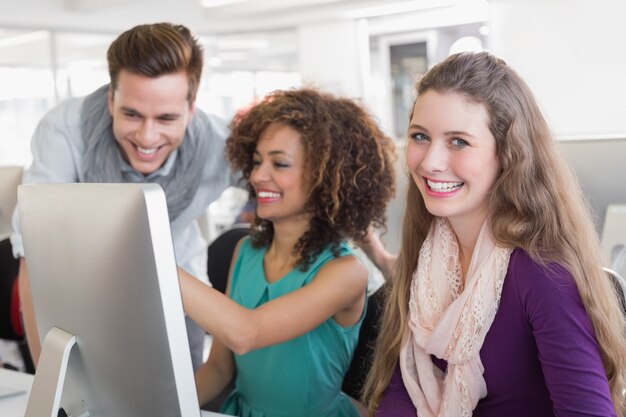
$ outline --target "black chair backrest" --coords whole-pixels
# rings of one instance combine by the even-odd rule
[[[12,247],[9,239],[0,240],[0,338],[16,341],[24,364],[24,371],[31,374],[35,374],[35,368],[26,340],[19,315],[19,299],[17,293],[19,266],[19,260],[14,258],[12,252]]]
[[[228,274],[234,250],[239,240],[249,234],[249,227],[245,226],[236,226],[224,232],[211,243],[208,248],[208,262],[207,266],[209,279],[215,289],[219,290],[220,292],[225,293],[228,279]]]
[[[0,323],[0,338],[14,340],[18,340],[22,338],[21,328],[16,330],[14,321],[15,319],[13,311],[15,308],[14,292],[16,289],[19,266],[19,261],[13,257],[11,244],[8,238],[0,241],[0,307],[2,311]]]
[[[353,356],[351,364],[344,378],[342,386],[342,391],[356,400],[360,400],[363,386],[366,377],[371,367],[372,363],[376,340],[378,336],[380,319],[382,314],[382,310],[385,288],[383,287],[368,297],[368,301],[367,310],[360,330],[359,337]]]

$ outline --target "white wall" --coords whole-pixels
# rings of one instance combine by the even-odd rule
[[[558,136],[620,135],[626,132],[626,44],[626,23],[626,3],[622,0],[490,0],[490,50],[508,62],[528,83],[535,93],[553,129]]]
[[[313,83],[317,87],[326,91],[359,99],[365,95],[366,85],[364,81],[369,68],[368,33],[366,23],[362,20],[346,20],[302,25],[298,27],[298,43],[299,69],[304,84]]]

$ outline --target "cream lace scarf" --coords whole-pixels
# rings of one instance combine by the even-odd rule
[[[483,224],[472,257],[463,289],[457,240],[447,219],[437,218],[420,251],[418,266],[414,273],[410,291],[409,314],[409,328],[400,352],[400,363],[403,381],[420,417],[461,417],[470,416],[479,400],[488,394],[483,374],[484,369],[479,354],[484,338],[492,323],[499,304],[502,288],[512,250],[498,247],[493,242],[487,223]],[[449,365],[445,374],[432,362],[430,354],[446,360]]]

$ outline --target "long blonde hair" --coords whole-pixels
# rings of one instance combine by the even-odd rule
[[[585,308],[595,330],[614,405],[618,416],[626,417],[626,403],[623,392],[626,386],[626,322],[620,308],[615,288],[600,267],[599,243],[589,207],[573,174],[557,151],[555,141],[530,89],[522,79],[501,60],[485,52],[456,54],[432,68],[417,84],[417,97],[429,90],[457,93],[485,106],[490,116],[490,130],[496,140],[496,151],[502,170],[490,195],[489,220],[494,239],[501,246],[522,248],[535,260],[544,264],[555,262],[565,267],[573,276]],[[410,176],[397,274],[387,289],[386,302],[373,364],[364,389],[364,400],[373,416],[378,406],[382,395],[390,381],[408,323],[409,290],[413,272],[416,268],[420,249],[434,218],[426,209],[419,191]]]

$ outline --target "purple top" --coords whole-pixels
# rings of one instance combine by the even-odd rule
[[[473,413],[474,417],[513,417],[616,416],[594,331],[584,308],[572,277],[563,267],[555,266],[549,269],[531,260],[525,251],[516,248],[511,256],[502,291],[500,306],[480,352],[488,394],[479,401]],[[397,365],[390,382],[382,398],[376,417],[416,417],[416,411],[404,386],[400,369]],[[446,366],[445,361],[436,358],[432,361],[444,371]]]

